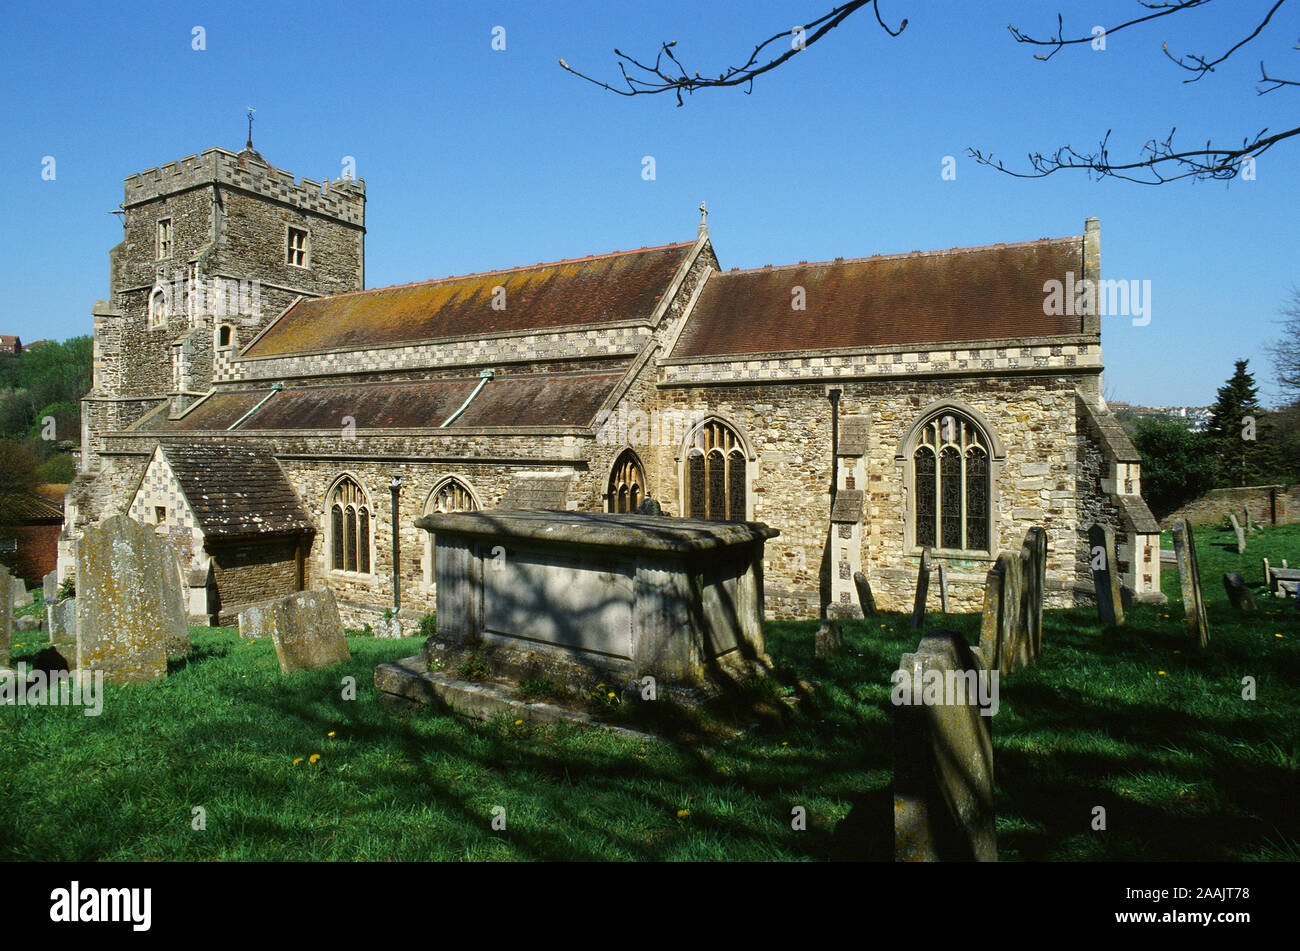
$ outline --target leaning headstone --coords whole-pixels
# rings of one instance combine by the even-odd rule
[[[1024,613],[1025,607],[1025,564],[1018,554],[1004,552],[999,555],[997,564],[1001,568],[1003,579],[1001,609],[998,627],[996,668],[1001,674],[1006,675],[1029,665],[1033,659],[1029,644]]]
[[[1124,612],[1122,590],[1122,581],[1119,570],[1114,533],[1111,528],[1097,523],[1089,528],[1089,556],[1100,623],[1106,627],[1124,625]]]
[[[1025,593],[1024,618],[1029,656],[1036,660],[1041,654],[1043,603],[1046,583],[1047,535],[1043,528],[1034,525],[1027,532],[1022,546],[1021,555]]]
[[[404,636],[402,623],[399,617],[395,615],[387,618],[382,617],[376,623],[374,630],[375,637],[379,638],[394,639],[400,638]]]
[[[823,619],[815,637],[815,657],[822,657],[828,655],[842,644],[842,633],[837,621],[830,619]]]
[[[911,628],[916,629],[923,626],[928,596],[928,587],[931,568],[931,557],[930,550],[927,546],[923,550],[920,563],[914,605],[914,609],[910,624]]]
[[[1256,605],[1253,594],[1242,576],[1236,572],[1229,572],[1223,574],[1223,583],[1231,605],[1235,610],[1249,612],[1256,611]]]
[[[158,536],[151,528],[120,514],[86,529],[77,546],[76,667],[84,674],[101,670],[106,681],[114,683],[140,683],[166,676],[168,654],[184,654],[189,648],[188,629],[179,577]]]
[[[997,851],[993,794],[994,786],[990,707],[987,679],[983,691],[977,685],[980,678],[992,678],[958,632],[939,630],[925,634],[915,653],[902,655],[893,698],[895,702],[893,741],[893,799],[896,861],[997,861]],[[943,682],[942,702],[931,703],[935,697],[924,689],[928,684]]]
[[[1244,530],[1235,515],[1230,513],[1229,517],[1237,539],[1237,549],[1239,554],[1245,553],[1246,545]]]
[[[941,612],[945,614],[949,613],[949,605],[947,580],[945,564],[941,562],[937,569],[940,593]]]
[[[864,617],[874,616],[877,612],[876,604],[867,578],[863,572],[854,572],[853,578]]]
[[[1248,535],[1253,535],[1256,529],[1260,526],[1251,518],[1248,505],[1243,505],[1243,525]]]
[[[1263,579],[1268,588],[1270,597],[1276,596],[1276,582],[1271,572],[1269,558],[1262,558],[1262,565]]]
[[[8,667],[10,660],[13,617],[13,606],[11,598],[0,596],[0,667]],[[8,569],[0,564],[0,595],[12,589]]]
[[[282,673],[314,669],[346,661],[350,656],[337,606],[332,592],[328,590],[315,590],[296,593],[268,604],[267,623]]]
[[[1002,602],[1004,587],[1004,568],[1001,562],[997,562],[987,573],[980,632],[980,646],[982,655],[989,669],[998,669],[998,649],[1000,641],[1000,628],[1002,616]]]
[[[14,608],[18,609],[28,607],[33,603],[33,599],[23,579],[15,576],[12,581],[12,600]]]
[[[54,644],[65,644],[76,645],[76,598],[71,598],[46,606],[47,626],[50,642]]]
[[[1199,567],[1195,550],[1194,538],[1191,526],[1184,518],[1174,519],[1173,534],[1178,562],[1179,575],[1188,632],[1194,644],[1200,647],[1207,647],[1210,638],[1199,575]]]
[[[58,598],[58,587],[57,570],[46,574],[43,578],[43,600],[47,602]]]

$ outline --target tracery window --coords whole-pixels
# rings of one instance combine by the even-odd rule
[[[695,431],[693,443],[687,451],[684,469],[686,510],[690,517],[718,520],[744,521],[746,517],[748,486],[747,460],[743,446],[736,433],[724,423],[715,420],[706,423]]]
[[[329,504],[331,565],[334,570],[367,573],[371,573],[372,557],[371,526],[371,506],[363,490],[352,478],[348,477],[341,480],[332,491]]]
[[[914,497],[914,537],[916,546],[952,550],[988,551],[990,538],[989,507],[990,492],[989,439],[976,424],[956,412],[944,409],[921,426],[912,454]]]
[[[639,459],[633,450],[627,449],[619,457],[611,474],[607,495],[608,501],[608,511],[615,513],[626,513],[635,512],[640,504],[646,497],[646,480],[644,470]]]

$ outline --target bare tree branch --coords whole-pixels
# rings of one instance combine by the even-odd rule
[[[1167,43],[1162,44],[1162,50],[1167,57],[1181,67],[1195,73],[1191,79],[1184,80],[1185,84],[1197,81],[1227,59],[1240,48],[1258,36],[1271,19],[1274,13],[1281,7],[1285,0],[1278,0],[1252,33],[1237,43],[1221,56],[1213,61],[1207,61],[1201,56],[1194,54],[1188,54],[1187,59],[1192,60],[1192,65],[1188,65],[1182,57],[1176,58],[1169,53]]]
[[[672,51],[678,41],[664,42],[652,64],[643,63],[619,50],[614,50],[626,89],[617,88],[574,69],[562,58],[558,63],[567,71],[602,88],[623,96],[675,92],[679,106],[683,105],[682,93],[691,94],[699,89],[748,84],[750,93],[754,78],[775,68],[818,41],[863,7],[871,7],[881,28],[891,36],[899,36],[909,23],[905,18],[895,30],[885,22],[879,8],[879,0],[857,0],[836,7],[826,14],[799,27],[777,33],[757,45],[744,63],[726,68],[717,78],[701,77],[698,71],[691,77]],[[764,50],[783,39],[792,41],[789,49],[764,61]],[[665,67],[665,55],[675,69]]]
[[[1150,2],[1150,0],[1138,0],[1141,6],[1158,11],[1146,16],[1137,18],[1104,30],[1107,36],[1131,26],[1207,4],[1213,0],[1168,0],[1168,2]],[[1045,55],[1036,53],[1034,58],[1046,62],[1064,46],[1085,43],[1091,44],[1097,38],[1093,35],[1070,39],[1061,39],[1064,32],[1062,16],[1058,13],[1058,31],[1056,35],[1047,40],[1034,39],[1010,24],[1008,29],[1017,42],[1042,46],[1053,46],[1052,51]]]

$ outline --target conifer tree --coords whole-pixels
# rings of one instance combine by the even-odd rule
[[[1217,391],[1217,400],[1210,410],[1211,416],[1207,431],[1211,448],[1216,460],[1217,484],[1222,487],[1256,485],[1267,481],[1275,474],[1270,439],[1271,425],[1258,401],[1258,387],[1251,373],[1247,369],[1248,359],[1235,360],[1235,374]]]

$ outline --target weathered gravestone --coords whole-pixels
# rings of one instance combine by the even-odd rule
[[[65,644],[76,645],[76,598],[70,598],[47,606],[47,625],[49,633],[49,638],[52,644]]]
[[[298,593],[279,599],[250,607],[239,615],[240,635],[246,637],[271,637],[282,673],[319,668],[346,661],[350,656],[336,602],[330,590],[312,590]]]
[[[1029,656],[1036,661],[1041,654],[1043,602],[1046,582],[1047,548],[1047,533],[1042,527],[1034,526],[1027,531],[1020,554],[1025,593],[1023,613]]]
[[[842,644],[842,632],[837,622],[832,619],[823,619],[815,638],[815,656],[822,657],[830,653]]]
[[[1243,505],[1243,525],[1248,535],[1253,535],[1256,530],[1261,526],[1251,518],[1248,505]]]
[[[873,616],[878,612],[868,580],[863,572],[854,572],[853,578],[864,618]]]
[[[1243,527],[1234,514],[1229,513],[1229,517],[1237,539],[1237,549],[1239,554],[1244,553],[1246,548],[1246,541]]]
[[[1229,572],[1223,574],[1223,583],[1231,605],[1236,610],[1241,611],[1252,612],[1256,610],[1256,605],[1252,592],[1242,576],[1236,572]]]
[[[1180,582],[1188,632],[1194,644],[1201,647],[1207,647],[1210,636],[1201,587],[1193,533],[1191,526],[1184,518],[1174,519],[1173,534],[1178,563]]]
[[[911,628],[915,629],[923,627],[928,595],[928,587],[931,568],[931,557],[930,550],[927,546],[923,550],[920,562],[914,605],[914,609],[910,624]]]
[[[941,612],[945,614],[949,613],[949,606],[946,570],[945,564],[941,562],[937,568],[940,593],[940,598]]]
[[[43,578],[42,591],[43,589],[43,600],[47,602],[58,598],[58,585],[57,570],[46,574]]]
[[[168,656],[184,655],[189,650],[189,635],[182,593],[175,566],[152,528],[118,514],[86,530],[77,546],[76,667],[84,674],[102,670],[105,681],[116,683],[144,682],[166,676]]]
[[[637,514],[659,516],[663,514],[660,504],[654,498],[645,498],[639,504],[636,511]]]
[[[994,786],[990,707],[980,702],[989,698],[987,680],[983,691],[978,686],[980,677],[992,677],[958,632],[940,630],[925,634],[915,653],[903,654],[896,677],[893,740],[893,800],[896,861],[997,861],[997,852],[993,793]],[[939,681],[944,685],[937,698],[926,689]]]
[[[18,618],[14,624],[14,628],[15,632],[28,632],[41,630],[43,628],[42,615],[29,614]]]
[[[14,608],[22,608],[30,606],[33,602],[33,598],[27,588],[24,579],[17,577],[13,577],[12,582],[12,602]]]
[[[6,667],[10,663],[13,617],[13,606],[12,599],[8,597],[0,597],[0,667]],[[0,564],[0,595],[7,592],[12,588],[8,569]]]
[[[1124,607],[1121,577],[1117,557],[1114,533],[1111,528],[1097,523],[1088,529],[1089,547],[1089,556],[1100,623],[1106,626],[1124,625]]]
[[[986,579],[984,610],[981,621],[980,645],[982,654],[989,668],[1004,676],[1030,664],[1032,657],[1025,617],[1025,566],[1020,556],[1002,551]]]

